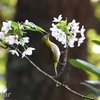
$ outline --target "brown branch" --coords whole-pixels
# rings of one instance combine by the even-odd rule
[[[70,92],[82,98],[92,100],[97,100],[94,98],[88,97],[81,94],[71,89],[66,85],[61,83],[55,79],[53,77],[42,70],[37,66],[26,56],[24,57],[29,61],[30,65],[31,63],[33,67],[34,66],[37,70],[50,79],[57,84],[63,87],[69,91]],[[19,53],[19,50],[18,51]]]
[[[25,58],[28,62],[29,60],[29,63],[33,66],[40,72],[47,77],[57,84],[63,87],[69,91],[70,92],[82,98],[92,100],[97,100],[94,98],[88,97],[81,94],[71,89],[66,85],[53,78],[52,76],[42,70],[36,65],[26,56],[25,57]],[[23,53],[21,51],[17,49],[17,51],[21,54]]]
[[[97,100],[94,98],[88,97],[81,94],[73,90],[66,85],[53,78],[52,76],[42,70],[36,65],[26,56],[25,55],[25,59],[34,67],[40,72],[47,77],[60,86],[64,87],[66,89],[70,92],[82,98],[92,100]],[[5,43],[6,46],[12,48],[10,49],[14,49],[16,48],[10,45]],[[19,52],[21,54],[23,53],[18,49],[16,49],[18,53]]]

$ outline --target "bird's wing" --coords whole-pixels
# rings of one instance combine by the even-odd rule
[[[51,46],[51,48],[53,55],[54,58],[52,59],[57,59],[55,60],[59,61],[60,55],[60,51],[57,45],[53,43]]]

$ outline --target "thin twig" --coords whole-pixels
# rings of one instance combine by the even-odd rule
[[[40,72],[47,77],[57,84],[60,85],[66,89],[70,92],[82,98],[92,100],[97,100],[94,98],[88,97],[81,94],[69,88],[67,85],[63,84],[57,80],[55,79],[50,75],[42,70],[36,65],[26,56],[25,55],[25,59],[34,67]],[[15,49],[13,46],[6,44],[5,43],[6,46],[11,48],[14,49]],[[23,53],[18,49],[16,49],[17,51],[18,52],[21,54]]]
[[[67,82],[69,78],[71,67],[69,67],[67,76],[66,77],[64,81],[60,83],[64,84],[67,83]],[[59,88],[61,85],[58,85]]]
[[[92,100],[97,100],[94,98],[88,97],[81,94],[69,88],[67,85],[63,84],[57,80],[55,79],[50,75],[42,70],[36,65],[26,56],[25,55],[26,60],[30,62],[29,63],[33,66],[40,72],[47,77],[57,84],[60,85],[65,88],[70,92],[82,98]],[[18,52],[22,54],[22,52],[21,51],[17,49]]]
[[[55,79],[53,77],[42,70],[37,66],[26,56],[24,57],[29,61],[30,65],[31,63],[33,67],[34,66],[37,70],[50,79],[57,84],[60,85],[65,88],[70,92],[82,98],[92,100],[97,100],[94,98],[88,97],[76,92],[68,87],[67,85],[61,83]]]

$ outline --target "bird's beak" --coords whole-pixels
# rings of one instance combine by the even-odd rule
[[[47,35],[49,38],[50,34],[50,33],[48,33]]]

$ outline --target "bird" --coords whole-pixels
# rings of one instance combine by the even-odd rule
[[[50,34],[49,33],[45,35],[42,37],[42,42],[45,47],[48,51],[51,59],[52,60],[55,71],[56,76],[57,74],[57,68],[60,57],[61,53],[59,48],[56,44],[51,41],[50,42],[49,36]]]

